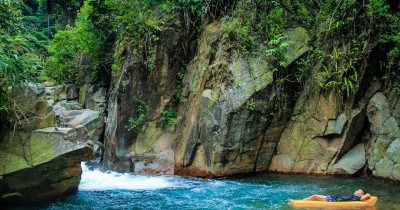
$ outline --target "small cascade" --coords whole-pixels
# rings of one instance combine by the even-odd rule
[[[173,177],[151,176],[147,176],[133,175],[128,173],[106,172],[102,172],[98,170],[90,170],[86,164],[83,163],[81,164],[83,172],[81,176],[81,181],[79,187],[79,191],[97,191],[120,190],[153,190],[165,188],[170,188],[176,186],[171,179]]]

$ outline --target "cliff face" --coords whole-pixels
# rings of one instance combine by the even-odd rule
[[[183,30],[172,33],[164,32],[161,37],[168,36],[157,45],[155,57],[157,63],[155,72],[149,72],[141,65],[140,58],[128,54],[125,63],[122,75],[117,79],[109,101],[109,115],[106,125],[104,167],[115,170],[129,170],[138,173],[176,173],[188,175],[211,176],[220,176],[267,170],[270,161],[281,133],[286,124],[294,102],[296,90],[283,97],[279,96],[273,83],[274,77],[272,66],[263,58],[263,53],[267,48],[263,45],[249,54],[238,52],[228,53],[229,47],[220,22],[216,21],[204,27],[197,43],[197,52],[186,68],[182,91],[183,100],[180,104],[175,127],[164,129],[158,123],[164,110],[172,99],[174,90],[179,59],[176,49],[182,44],[185,37]],[[302,28],[287,29],[287,37],[295,44],[286,51],[287,63],[291,64],[310,49],[306,44],[309,39],[306,31]],[[150,113],[146,122],[138,131],[127,131],[129,117],[137,117],[138,104],[132,99],[139,96]],[[280,102],[279,110],[276,109]]]
[[[174,132],[163,131],[160,120],[163,116],[163,112],[171,105],[177,84],[178,74],[191,51],[190,46],[191,40],[189,31],[187,31],[182,20],[178,19],[171,22],[167,30],[163,31],[159,41],[152,52],[151,56],[155,66],[152,70],[148,69],[143,62],[143,57],[134,49],[126,48],[127,54],[123,67],[121,75],[113,80],[113,88],[110,95],[108,109],[108,114],[105,131],[105,150],[104,155],[103,168],[107,169],[127,171],[126,170],[145,173],[173,173],[173,161],[174,157],[170,141],[174,138]],[[132,120],[139,122],[135,128],[129,129]],[[146,116],[145,122],[141,123],[138,118]]]
[[[196,56],[188,66],[184,82],[185,88],[183,94],[187,99],[180,109],[178,116],[182,116],[177,125],[177,137],[175,141],[175,157],[176,171],[183,174],[212,175],[219,176],[253,172],[266,170],[283,127],[286,123],[292,106],[290,97],[294,97],[294,93],[285,97],[285,102],[279,111],[272,115],[278,102],[278,97],[273,82],[274,78],[272,69],[266,60],[261,57],[266,48],[262,46],[250,55],[245,55],[239,52],[228,53],[228,46],[220,23],[217,21],[205,27],[200,38],[198,51]],[[306,44],[308,37],[305,30],[300,28],[287,31],[288,37],[301,47],[289,49],[286,53],[293,61],[309,50]]]
[[[155,61],[155,70],[149,72],[142,64],[142,58],[129,48],[121,76],[116,78],[109,102],[109,108],[105,139],[104,168],[139,173],[172,173],[197,176],[222,176],[263,171],[293,173],[353,175],[361,172],[381,177],[399,180],[399,91],[389,85],[383,85],[374,79],[379,73],[370,69],[377,68],[377,63],[374,59],[378,48],[377,41],[366,42],[356,70],[360,83],[352,87],[352,93],[345,96],[343,93],[323,90],[317,79],[323,69],[323,61],[317,61],[307,68],[310,74],[304,84],[295,83],[282,89],[270,60],[264,55],[268,48],[262,44],[250,52],[235,50],[230,46],[221,21],[214,21],[202,27],[196,44],[188,37],[182,21],[176,20],[171,27],[175,30],[165,30],[153,54]],[[293,27],[285,30],[285,35],[291,44],[284,52],[284,56],[287,68],[292,70],[299,67],[295,63],[313,50],[309,45],[309,33],[301,27]],[[185,66],[185,74],[182,83],[181,95],[183,99],[179,104],[175,126],[164,128],[160,123],[177,90],[177,79],[178,69],[183,67],[177,63],[187,60],[191,61]],[[134,131],[128,131],[130,117],[138,120],[138,111],[144,107],[148,113],[144,124]]]
[[[297,101],[290,119],[280,139],[274,156],[268,169],[272,171],[291,173],[334,174],[352,175],[362,171],[375,176],[399,180],[397,171],[398,161],[394,153],[398,154],[397,140],[399,136],[399,127],[398,102],[399,92],[396,88],[384,87],[380,82],[374,81],[368,72],[374,67],[376,45],[371,44],[359,70],[360,74],[361,84],[350,97],[344,98],[340,95],[320,91],[314,79],[310,79]]]
[[[354,102],[354,98],[344,101],[343,98],[334,94],[327,94],[319,90],[317,84],[311,78],[307,83],[305,88],[298,99],[291,117],[279,141],[276,154],[272,160],[269,170],[281,172],[306,173],[326,174],[329,173],[347,173],[340,170],[340,167],[335,165],[338,160],[354,146],[359,143],[364,143],[360,137],[366,122],[365,110],[366,106],[366,102]],[[363,161],[364,163],[357,169],[353,173],[361,169],[365,162],[365,155],[362,160],[354,160],[354,162]],[[365,153],[364,148],[361,152]]]

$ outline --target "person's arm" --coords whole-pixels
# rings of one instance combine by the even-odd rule
[[[368,193],[364,195],[359,199],[362,201],[367,200],[372,196]]]

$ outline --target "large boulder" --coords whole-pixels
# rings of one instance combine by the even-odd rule
[[[54,126],[56,122],[55,115],[52,107],[48,103],[46,99],[46,94],[43,85],[32,83],[23,83],[13,88],[11,97],[14,103],[15,109],[16,110],[13,117],[13,120],[17,126],[17,129],[22,130],[30,131],[38,129],[43,128]]]
[[[78,126],[85,126],[94,144],[94,148],[96,156],[96,164],[100,161],[103,149],[103,141],[102,136],[104,129],[104,116],[106,97],[106,89],[101,87],[98,85],[83,85],[79,90],[79,95],[76,86],[71,84],[69,85],[63,85],[55,88],[56,91],[47,91],[54,97],[56,102],[52,104],[54,109],[58,127],[65,128],[74,128]],[[83,107],[87,107],[87,109],[83,109]]]
[[[83,106],[85,106],[85,102],[86,100],[89,87],[89,85],[87,84],[83,85],[79,88],[79,93],[78,102]]]
[[[139,174],[174,174],[174,152],[171,147],[174,136],[170,136],[173,135],[168,133],[161,134],[154,123],[150,123],[144,127],[135,145],[131,147],[133,151],[130,154],[130,158],[134,165],[133,172]]]
[[[338,162],[330,167],[328,171],[329,174],[339,174],[350,175],[354,174],[359,171],[363,168],[366,162],[366,155],[365,148],[364,144],[358,144],[344,155],[344,156],[340,158]]]
[[[74,100],[78,99],[78,97],[79,95],[77,86],[74,84],[70,84],[65,86],[66,98],[68,100]]]
[[[54,101],[56,102],[64,100],[77,100],[79,96],[79,94],[77,86],[74,84],[67,84],[65,85],[59,85],[54,87]]]
[[[106,99],[107,89],[103,88],[101,88],[95,92],[91,97],[91,100],[88,101],[86,105],[86,108],[89,108],[98,111],[102,113],[104,112],[106,108],[106,104],[107,100]]]
[[[62,112],[59,117],[60,121],[60,126],[67,128],[76,128],[82,126],[86,128],[91,139],[94,145],[94,151],[97,156],[101,156],[103,150],[103,146],[101,136],[103,132],[104,128],[104,119],[98,111],[87,109],[81,110],[71,110]]]
[[[54,102],[63,101],[61,100],[66,100],[67,96],[66,95],[65,89],[65,85],[58,85],[54,87],[53,98],[54,96]]]
[[[98,85],[83,85],[79,90],[79,98],[78,102],[85,108],[87,109],[91,109],[99,112],[102,113],[106,110],[106,105],[107,101],[106,99],[107,89]]]
[[[78,93],[76,86],[71,84],[69,85],[64,85],[56,87],[50,87],[46,88],[46,93],[50,96],[57,98],[56,102],[52,104],[55,114],[57,118],[57,127],[65,127],[74,128],[81,125],[85,126],[89,133],[92,138],[92,142],[100,142],[101,135],[103,131],[104,125],[104,120],[102,116],[105,109],[105,95],[106,93],[104,88],[100,88],[94,95],[88,95],[88,91],[93,91],[94,89],[98,90],[98,85],[91,85],[93,86],[86,85],[82,86]],[[84,101],[88,98],[99,103],[97,106],[90,106],[90,109],[82,109],[85,105],[90,104]],[[79,99],[77,101],[72,99]],[[90,110],[93,109],[98,109],[97,110]],[[58,92],[54,90],[58,90]]]
[[[82,126],[75,128],[56,128],[52,127],[31,132],[9,132],[5,140],[2,141],[0,147],[0,165],[0,179],[2,179],[0,189],[0,202],[39,201],[52,199],[77,192],[78,187],[80,180],[80,176],[82,172],[80,163],[90,158],[92,154],[92,148],[86,128]]]
[[[64,105],[66,111],[73,110],[80,110],[82,109],[82,105],[76,101],[67,101]]]

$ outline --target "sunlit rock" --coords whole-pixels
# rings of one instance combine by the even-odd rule
[[[82,171],[80,165],[81,161],[88,160],[92,155],[92,148],[87,131],[84,127],[74,128],[55,128],[53,127],[40,130],[36,130],[31,133],[17,132],[9,131],[6,139],[1,142],[0,149],[0,157],[2,161],[0,163],[0,174],[2,174],[1,191],[0,202],[35,201],[47,200],[56,198],[77,192],[79,182]]]
[[[104,120],[98,111],[89,110],[88,108],[83,110],[74,110],[66,111],[60,115],[60,120],[62,127],[71,128],[75,128],[80,126],[84,126],[88,130],[88,134],[93,142],[96,155],[101,156],[103,148],[101,141],[101,134],[103,133],[104,125]]]
[[[207,176],[220,176],[261,171],[266,171],[279,138],[286,123],[291,108],[286,106],[291,103],[291,98],[277,110],[273,110],[279,94],[273,85],[274,77],[273,69],[268,58],[263,57],[263,53],[267,50],[267,46],[261,46],[247,55],[237,51],[227,53],[226,45],[223,28],[219,22],[215,21],[205,27],[200,37],[198,54],[194,60],[188,65],[186,74],[184,79],[185,85],[183,93],[187,98],[180,110],[180,120],[177,127],[178,133],[175,152],[176,169],[177,173],[188,175]],[[296,47],[288,48],[285,54],[289,65],[310,49],[306,43],[308,39],[307,32],[303,29],[298,28],[288,30],[288,41],[292,41]],[[275,111],[276,115],[270,115]]]
[[[330,167],[328,173],[333,174],[341,174],[350,175],[354,174],[359,171],[363,168],[366,162],[366,156],[364,144],[358,144],[344,155],[344,156],[339,159],[337,163],[336,163]]]

